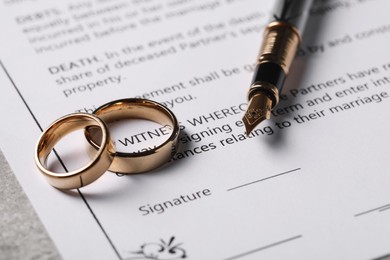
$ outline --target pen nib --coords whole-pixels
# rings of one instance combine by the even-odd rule
[[[243,120],[246,130],[246,135],[249,135],[254,128],[263,121],[270,118],[272,106],[272,102],[271,98],[270,98],[262,92],[259,92],[252,96],[252,97],[249,102],[247,111],[246,112],[243,118]]]

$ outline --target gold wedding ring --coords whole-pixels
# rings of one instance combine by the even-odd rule
[[[52,123],[42,134],[37,143],[35,153],[35,161],[37,166],[46,178],[49,183],[53,186],[60,189],[76,189],[88,185],[97,179],[108,169],[112,162],[115,152],[115,150],[106,125],[101,119],[94,115],[83,113],[73,113],[60,118]],[[66,135],[70,133],[83,128],[87,129],[91,127],[100,129],[101,136],[100,145],[91,161],[86,165],[76,170],[64,173],[58,173],[50,171],[47,167],[47,159],[56,144]]]
[[[109,171],[127,174],[139,173],[151,170],[161,166],[170,160],[176,151],[177,147],[179,132],[179,124],[174,114],[168,109],[159,103],[145,99],[129,98],[110,102],[96,109],[93,113],[108,124],[125,119],[144,119],[155,122],[164,126],[168,126],[173,129],[167,140],[150,150],[132,153],[126,153],[117,151],[109,169]],[[94,128],[86,128],[85,133],[87,139],[92,146],[96,149],[101,149],[100,137],[95,133]]]

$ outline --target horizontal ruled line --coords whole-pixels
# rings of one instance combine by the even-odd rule
[[[371,260],[386,260],[390,259],[390,254],[385,254],[387,255],[383,255],[379,257],[374,258]]]
[[[298,168],[291,170],[274,175],[261,179],[247,183],[237,186],[227,189],[227,191],[231,191],[237,189],[254,184],[260,182],[267,180],[284,175],[290,173],[300,170],[301,170],[301,168]]]
[[[383,211],[390,209],[390,204],[388,204],[378,207],[365,211],[359,213],[354,215],[354,217],[358,217],[366,214],[375,212],[376,211],[382,212]]]
[[[261,251],[267,249],[283,244],[297,239],[302,238],[302,235],[298,235],[296,236],[279,241],[268,245],[245,252],[225,259],[223,260],[231,260],[238,259],[245,256]]]
[[[390,209],[390,206],[387,207],[383,208],[382,208],[378,211],[381,212],[382,212]]]

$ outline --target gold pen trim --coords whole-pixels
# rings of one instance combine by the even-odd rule
[[[300,35],[297,29],[293,26],[289,24],[284,22],[277,21],[271,23],[266,27],[265,32],[264,41],[261,47],[257,62],[260,64],[262,63],[271,62],[280,65],[286,74],[288,74],[291,65],[294,59],[296,52],[301,41]]]

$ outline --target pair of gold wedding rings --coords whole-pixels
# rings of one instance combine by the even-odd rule
[[[37,143],[35,151],[35,161],[38,168],[52,186],[61,189],[76,189],[87,185],[93,182],[103,175],[107,170],[124,174],[131,174],[143,172],[151,170],[161,166],[171,159],[172,155],[176,152],[179,133],[179,124],[174,114],[166,107],[154,101],[145,99],[129,98],[110,102],[97,108],[92,114],[84,113],[75,113],[64,116],[53,122],[42,134]],[[169,136],[164,142],[150,150],[136,153],[126,153],[116,151],[115,147],[110,135],[107,124],[126,119],[144,119],[156,122],[164,126],[169,126],[172,130]],[[84,133],[88,142],[96,151],[88,164],[76,170],[64,173],[53,172],[47,168],[47,160],[55,145],[66,135],[79,129],[84,129]]]

